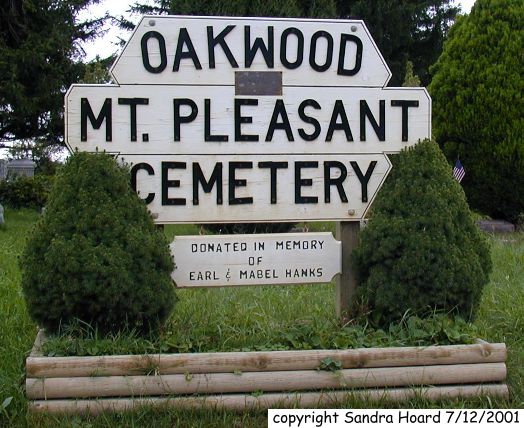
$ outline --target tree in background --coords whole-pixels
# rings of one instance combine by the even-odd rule
[[[134,12],[144,14],[160,14],[246,16],[333,18],[343,18],[362,19],[366,24],[392,72],[391,86],[401,86],[408,60],[412,61],[415,74],[419,76],[423,85],[427,85],[430,80],[429,68],[437,59],[442,51],[443,42],[459,10],[451,0],[408,0],[400,2],[396,0],[377,0],[372,2],[364,0],[184,0],[156,0],[153,5],[142,4],[138,2],[131,8]],[[131,22],[124,22],[124,28],[133,28]]]
[[[406,71],[403,83],[402,82],[402,87],[420,87],[421,81],[420,83],[420,79],[413,71],[413,65],[411,61],[408,61],[406,65]]]
[[[63,114],[64,94],[71,83],[78,82],[84,73],[84,66],[81,61],[83,53],[78,43],[96,37],[103,20],[96,20],[79,23],[77,19],[79,12],[98,0],[74,0],[64,1],[42,0],[6,0],[0,4],[0,147],[18,142],[20,154],[31,153],[36,159],[47,158],[55,151],[63,146]]]
[[[109,83],[113,80],[110,75],[109,70],[116,57],[115,56],[111,56],[107,58],[101,58],[97,55],[95,59],[89,62],[85,63],[84,73],[82,77],[78,83],[93,84],[102,84]]]
[[[430,82],[429,68],[437,59],[442,51],[443,42],[451,25],[452,25],[459,10],[451,0],[408,0],[400,2],[395,0],[377,0],[372,2],[364,0],[337,0],[337,8],[338,16],[364,20],[378,47],[385,59],[392,72],[390,86],[400,86],[403,80],[408,60],[412,61],[415,74],[419,76],[423,85],[425,86]]]
[[[207,0],[156,0],[153,5],[136,3],[131,9],[135,12],[142,14],[165,14],[188,15],[219,16],[259,16],[282,17],[320,17],[331,18],[336,16],[336,4],[335,0],[215,0],[211,1]]]
[[[434,77],[429,89],[433,99],[433,116],[434,132],[449,161],[453,163],[459,157],[466,170],[466,175],[462,183],[471,206],[491,216],[515,221],[524,210],[524,104],[522,96],[524,92],[524,81],[521,74],[524,69],[524,3],[520,0],[477,0],[470,15],[461,17],[451,31],[442,55],[433,69]]]

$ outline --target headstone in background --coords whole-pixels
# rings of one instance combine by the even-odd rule
[[[0,159],[0,181],[3,180],[5,180],[7,176],[7,161],[3,159]]]
[[[32,160],[28,159],[15,159],[10,161],[7,165],[7,175],[10,179],[16,176],[20,176],[33,177],[36,165]]]
[[[516,228],[513,224],[503,220],[478,220],[477,223],[482,231],[490,233],[510,233],[515,232]]]
[[[0,203],[0,225],[3,225],[5,223],[4,218],[4,209],[2,205]]]

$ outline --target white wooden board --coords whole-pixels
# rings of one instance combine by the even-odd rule
[[[337,20],[315,19],[168,16],[145,16],[141,20],[112,68],[111,73],[119,84],[204,85],[234,85],[234,72],[241,70],[257,71],[264,70],[283,71],[283,85],[310,86],[313,80],[316,86],[365,86],[383,87],[392,75],[363,22],[359,20]],[[258,49],[251,64],[246,63],[245,52],[246,44],[249,51],[257,37],[268,47],[270,37],[267,31],[273,31],[273,67]],[[359,71],[352,75],[338,74],[341,44],[345,45],[342,68],[353,71],[357,62],[358,45],[361,44],[361,60]],[[210,65],[208,26],[212,29],[211,41],[225,31],[224,36],[212,49],[215,59],[214,69]],[[310,56],[315,45],[314,65],[328,66],[325,71],[319,71],[311,66]],[[180,53],[185,52],[178,62],[179,68],[175,71],[175,58],[180,39]],[[293,68],[286,67],[281,59],[283,51],[281,46],[285,46],[285,57]],[[303,39],[302,55],[298,53],[299,39]],[[233,60],[226,58],[226,49],[230,51]],[[250,41],[246,41],[246,28],[250,33]],[[343,39],[349,37],[349,41],[341,43]],[[332,54],[328,55],[330,42]],[[164,53],[164,60],[161,56],[161,49]],[[143,60],[144,52],[147,60]]]
[[[333,238],[332,233],[290,233],[288,234],[228,235],[206,236],[186,236],[176,237],[170,247],[176,264],[172,277],[178,287],[201,287],[282,284],[324,283],[329,281],[341,271],[341,244]]]
[[[391,167],[388,157],[384,154],[350,155],[212,155],[156,156],[126,155],[120,159],[132,165],[132,174],[136,179],[136,189],[142,199],[150,198],[148,207],[158,223],[266,222],[271,221],[351,221],[363,218]],[[284,162],[275,170],[273,178],[269,162]],[[203,181],[211,184],[208,193],[204,191]],[[340,190],[333,180],[340,179]],[[362,174],[360,180],[357,170]],[[211,179],[214,173],[216,181]]]
[[[362,21],[349,20],[160,16],[144,16],[110,71],[118,85],[73,85],[66,94],[66,144],[70,150],[111,152],[132,166],[132,182],[159,224],[192,223],[306,221],[355,221],[363,218],[392,165],[386,157],[431,136],[431,100],[425,88],[386,88],[391,73]]]
[[[235,87],[189,87],[144,85],[134,86],[92,85],[73,85],[66,96],[66,142],[71,150],[91,151],[102,150],[124,154],[186,154],[341,153],[372,153],[395,152],[431,136],[431,99],[424,88],[303,88],[285,87],[282,96],[235,96]],[[84,114],[87,141],[81,141],[81,100],[86,98],[93,113],[97,118],[107,98],[111,100],[111,141],[106,141],[107,118],[97,130]],[[288,118],[290,135],[283,129],[272,126],[271,122],[277,103],[282,103]],[[149,103],[135,106],[136,124],[136,141],[132,141],[131,106],[118,103],[122,99],[145,98]],[[368,110],[379,126],[381,105],[383,103],[383,136],[374,129]],[[210,136],[223,136],[228,141],[206,141],[206,116],[208,118]],[[235,99],[247,99],[258,104],[240,106],[240,113],[235,114]],[[192,101],[198,112],[192,121],[182,123],[191,113],[188,99]],[[242,135],[257,136],[258,141],[240,141],[236,134],[236,126]],[[315,124],[305,122],[300,116],[301,112],[317,122],[319,136],[315,136]],[[395,100],[419,104],[408,108],[396,105]],[[177,110],[180,119],[175,119],[174,99],[183,100]],[[306,100],[315,101],[316,106],[301,106]],[[178,122],[179,141],[175,141],[175,126]],[[347,119],[349,132],[339,126]],[[285,123],[281,113],[274,123]],[[205,99],[209,100],[209,115],[206,115]],[[253,123],[240,123],[240,116]],[[330,122],[335,128],[330,132]]]

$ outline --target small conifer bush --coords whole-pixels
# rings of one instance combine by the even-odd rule
[[[175,301],[174,289],[170,276],[174,264],[164,235],[156,229],[145,205],[130,188],[128,171],[107,154],[74,153],[69,159],[56,178],[45,212],[35,227],[21,258],[22,285],[30,315],[41,326],[52,331],[79,320],[86,322],[104,332],[115,332],[128,329],[146,332],[159,326],[171,312]]]
[[[398,154],[391,174],[378,195],[373,207],[373,214],[366,228],[362,231],[360,244],[353,254],[359,286],[359,296],[371,311],[371,319],[383,326],[400,320],[408,312],[422,313],[437,310],[456,313],[470,320],[478,305],[483,287],[488,281],[491,268],[490,252],[487,243],[472,218],[461,185],[451,176],[451,169],[436,143],[426,140]]]

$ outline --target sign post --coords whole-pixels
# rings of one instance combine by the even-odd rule
[[[344,267],[336,282],[336,286],[335,307],[337,316],[341,317],[347,315],[356,290],[357,284],[351,256],[353,251],[358,245],[360,226],[360,222],[337,222],[336,237],[342,244],[342,264]]]
[[[349,255],[357,244],[359,221],[363,219],[392,166],[387,156],[431,136],[431,100],[425,88],[386,88],[391,73],[363,22],[358,20],[345,20],[270,18],[144,16],[111,69],[115,85],[72,85],[66,96],[66,143],[70,150],[105,151],[116,154],[121,161],[131,165],[131,184],[152,211],[156,224],[187,223],[339,221],[337,235],[342,243],[342,266],[337,288],[337,313],[345,312],[355,286]],[[179,249],[186,245],[218,245],[219,241],[194,237],[185,245],[179,237],[174,245],[179,272],[173,275],[178,286],[196,284],[200,275],[203,279],[199,286],[224,286],[233,283],[217,265],[245,264],[246,258],[230,254],[227,261],[214,252],[210,261]],[[299,269],[299,258],[308,252],[297,250],[284,255],[275,246],[271,254],[264,252],[262,268],[244,267],[236,273],[238,283],[292,283],[285,269]],[[310,254],[323,275],[305,275],[325,282],[333,271]],[[277,272],[277,264],[287,255],[289,267]],[[272,248],[274,237],[254,238]],[[236,237],[236,241],[250,245],[249,237]],[[296,237],[297,242],[309,242],[307,237]],[[328,257],[317,247],[317,257]]]

